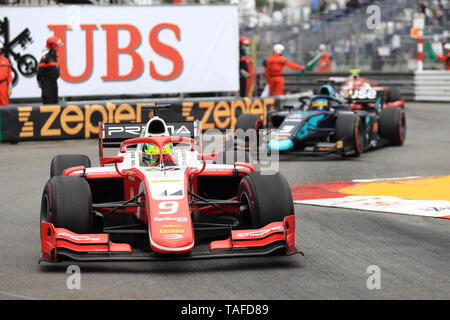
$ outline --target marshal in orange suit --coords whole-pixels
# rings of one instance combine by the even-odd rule
[[[322,43],[319,47],[319,51],[321,51],[323,55],[319,61],[319,65],[317,71],[318,72],[329,72],[330,68],[330,57],[327,49],[325,45],[323,44]]]
[[[12,83],[11,66],[10,62],[7,58],[2,55],[2,50],[0,47],[0,106],[8,106],[9,104],[9,96],[11,95],[12,91]]]
[[[269,95],[272,96],[276,95],[277,96],[284,94],[284,83],[283,70],[285,66],[292,69],[303,70],[304,66],[299,65],[295,63],[288,61],[282,54],[284,50],[284,46],[280,44],[276,44],[273,48],[273,53],[266,61],[265,77],[266,81],[269,85]]]

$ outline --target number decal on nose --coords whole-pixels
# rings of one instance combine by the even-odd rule
[[[171,214],[175,213],[178,209],[178,205],[179,205],[177,201],[161,201],[158,206],[160,210],[159,209],[158,214]]]

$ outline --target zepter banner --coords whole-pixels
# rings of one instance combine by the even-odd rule
[[[58,36],[64,44],[58,52],[61,76],[58,82],[60,96],[144,94],[235,91],[239,89],[238,72],[238,15],[236,6],[47,6],[43,7],[3,7],[0,14],[0,20],[8,24],[8,28],[2,28],[9,35],[0,34],[2,40],[9,38],[10,59],[17,78],[13,92],[12,98],[40,97],[41,92],[37,84],[35,67],[45,52],[46,39],[51,36]]]

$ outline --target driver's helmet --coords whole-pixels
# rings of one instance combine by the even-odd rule
[[[162,119],[158,117],[153,117],[148,123],[145,129],[145,136],[149,137],[168,136],[169,134],[167,127],[165,123]],[[142,147],[142,158],[144,165],[157,166],[160,162],[160,151],[158,146],[152,144],[144,143]],[[173,145],[171,143],[164,145],[163,150],[164,160],[170,159],[173,149]]]
[[[159,147],[152,144],[148,144],[146,142],[143,146],[143,161],[144,165],[155,166],[159,165],[160,161],[160,151]],[[173,150],[173,146],[170,142],[163,147],[162,153],[164,157],[169,156],[172,154]]]
[[[311,104],[312,109],[317,110],[325,110],[328,106],[328,100],[325,98],[317,98],[312,101]]]

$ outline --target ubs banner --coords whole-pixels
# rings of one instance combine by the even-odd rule
[[[11,142],[27,140],[80,139],[85,139],[98,137],[98,122],[111,123],[135,123],[146,122],[151,117],[153,112],[146,106],[153,106],[156,102],[143,100],[134,102],[114,101],[95,101],[79,103],[74,102],[63,106],[57,105],[20,105],[0,108],[0,142]],[[280,108],[280,99],[272,97],[266,98],[243,99],[221,98],[184,101],[178,100],[164,100],[164,104],[168,103],[172,105],[169,109],[160,111],[160,116],[167,121],[186,121],[201,120],[202,130],[213,129],[234,129],[239,115],[243,113],[261,114],[264,124],[267,124],[267,113]]]
[[[58,36],[65,44],[58,52],[61,76],[58,82],[60,96],[118,95],[123,94],[149,94],[205,92],[229,92],[239,90],[238,63],[239,59],[238,46],[239,39],[237,6],[218,5],[213,6],[73,6],[17,7],[2,7],[0,11],[0,41],[5,42],[6,54],[12,62],[15,83],[12,98],[40,97],[41,93],[36,81],[36,67],[45,50],[46,39],[51,36]]]

